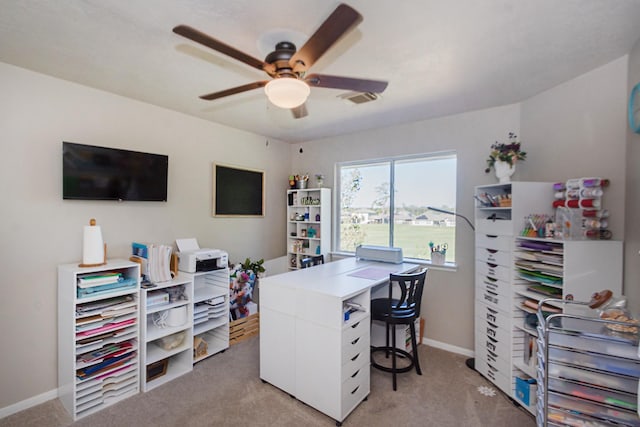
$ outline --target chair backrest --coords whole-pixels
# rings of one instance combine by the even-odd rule
[[[302,268],[306,268],[317,265],[324,264],[324,256],[322,255],[318,255],[316,256],[309,257],[303,258],[300,262],[301,269]]]
[[[391,304],[391,312],[406,312],[405,314],[419,317],[420,315],[422,296],[428,270],[427,268],[417,273],[401,274],[390,274],[389,299],[394,301]],[[400,292],[400,296],[392,296],[394,287],[398,288]]]

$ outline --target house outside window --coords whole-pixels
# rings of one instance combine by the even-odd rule
[[[427,209],[433,207],[455,213],[456,193],[457,155],[451,152],[340,163],[336,164],[336,180],[338,192],[337,217],[335,223],[339,224],[335,249],[340,252],[353,253],[359,244],[402,248],[404,257],[422,260],[430,260],[432,250],[444,250],[446,262],[455,262],[455,242],[456,216]]]

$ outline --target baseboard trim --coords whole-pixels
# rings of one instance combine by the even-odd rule
[[[424,337],[423,338],[422,343],[427,345],[447,351],[454,353],[463,355],[469,357],[475,357],[475,352],[471,350],[449,344]]]
[[[21,411],[46,402],[50,400],[54,399],[58,397],[58,390],[54,389],[36,396],[32,397],[3,408],[0,408],[0,419],[7,417]]]

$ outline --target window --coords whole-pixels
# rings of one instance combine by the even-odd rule
[[[456,216],[430,210],[428,206],[455,213],[456,193],[456,168],[457,162],[455,152],[406,157],[342,163],[337,164],[337,180],[339,192],[338,222],[339,226],[336,249],[342,252],[354,252],[359,244],[396,247],[401,247],[405,258],[429,260],[431,251],[430,242],[434,248],[446,249],[446,262],[455,262],[455,242]]]

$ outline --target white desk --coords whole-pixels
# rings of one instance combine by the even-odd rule
[[[270,383],[336,420],[338,426],[346,417],[370,392],[370,311],[371,287],[388,282],[389,273],[401,273],[413,271],[420,266],[413,263],[394,264],[359,260],[350,258],[260,279],[260,378]],[[344,320],[343,306],[348,300],[362,305],[362,311],[352,313],[348,321]]]

